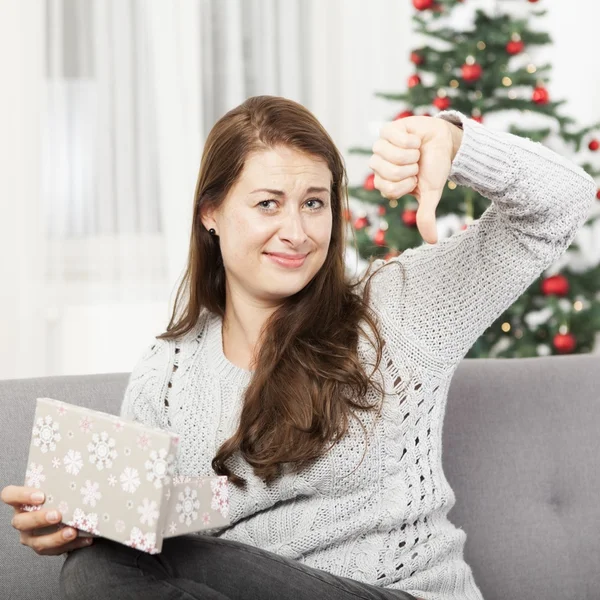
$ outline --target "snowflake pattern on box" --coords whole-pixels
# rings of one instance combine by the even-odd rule
[[[146,461],[145,466],[147,470],[147,480],[152,482],[153,481],[156,488],[160,488],[170,483],[172,473],[173,475],[175,464],[175,456],[172,454],[168,454],[164,448],[161,448],[158,452],[153,449],[150,453],[150,460]]]
[[[58,422],[54,421],[50,415],[48,415],[43,418],[38,418],[36,426],[33,429],[33,442],[36,447],[39,447],[42,453],[47,453],[49,450],[54,451],[56,450],[56,442],[61,441],[61,436],[58,432],[59,428]]]
[[[124,544],[133,548],[142,550],[151,554],[156,554],[160,551],[156,547],[156,535],[153,533],[148,533],[144,534],[138,527],[134,527],[131,531],[129,540],[125,541]]]
[[[198,511],[200,507],[200,503],[196,489],[192,490],[189,486],[186,486],[183,492],[178,493],[178,501],[176,504],[176,510],[179,515],[179,522],[189,525],[198,518]]]
[[[63,517],[57,528],[71,526],[92,535],[105,537],[152,554],[160,552],[166,532],[174,534],[172,525],[176,519],[175,502],[180,504],[179,514],[183,523],[176,525],[177,535],[206,529],[213,515],[219,525],[224,524],[217,509],[210,510],[209,504],[222,508],[227,497],[227,487],[217,486],[211,498],[202,484],[211,480],[227,481],[224,477],[184,478],[176,476],[177,435],[130,420],[47,398],[38,398],[25,477],[25,485],[45,491],[46,499],[42,505],[22,505],[24,511],[57,508]],[[172,494],[172,484],[190,481],[187,492],[177,500],[181,488]]]
[[[43,474],[44,469],[42,465],[32,462],[29,466],[26,471],[26,476],[25,485],[29,487],[40,488],[42,487],[42,483],[47,479],[44,473]]]
[[[218,510],[224,518],[228,518],[229,508],[229,501],[227,481],[226,479],[219,479],[215,480],[211,480],[211,488],[213,493],[213,497],[211,507],[214,510]]]
[[[92,436],[92,442],[88,444],[87,448],[90,453],[89,459],[92,464],[95,464],[99,471],[107,468],[112,468],[113,464],[113,460],[118,456],[117,452],[114,448],[116,442],[114,438],[110,438],[108,432],[104,431],[99,435],[95,433]]]
[[[96,513],[87,513],[80,508],[75,508],[72,519],[65,521],[68,525],[93,534],[99,535],[101,533],[98,529],[98,517]]]
[[[154,526],[155,520],[157,520],[159,516],[159,512],[155,501],[151,501],[147,498],[144,498],[142,504],[137,507],[137,511],[140,515],[140,522],[145,525],[152,527]]]

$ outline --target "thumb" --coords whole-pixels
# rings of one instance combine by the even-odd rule
[[[418,195],[419,205],[416,217],[417,227],[421,235],[426,242],[433,244],[437,242],[437,231],[435,210],[441,197],[442,190],[429,190]]]

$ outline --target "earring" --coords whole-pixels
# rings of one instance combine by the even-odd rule
[[[214,228],[210,228],[209,231],[209,233],[211,236],[215,236],[215,232],[216,233]]]

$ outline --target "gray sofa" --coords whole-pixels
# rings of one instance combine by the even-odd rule
[[[465,554],[486,600],[599,600],[600,592],[600,358],[597,354],[521,359],[466,359],[460,364],[451,384],[443,436],[445,473],[458,499],[448,518],[467,532]],[[23,483],[36,397],[47,396],[117,414],[129,374],[110,374],[0,381],[1,465],[0,486]],[[13,600],[59,598],[57,579],[64,557],[41,557],[19,543],[17,532],[11,527],[12,509],[0,502],[0,597]]]

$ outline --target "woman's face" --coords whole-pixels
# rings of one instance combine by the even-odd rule
[[[220,209],[202,220],[206,228],[214,227],[218,236],[226,273],[228,298],[243,296],[245,300],[275,307],[281,300],[298,292],[310,282],[325,262],[331,237],[332,224],[331,193],[331,173],[326,163],[322,160],[286,147],[276,149],[254,153],[247,158],[240,177],[229,193]],[[270,257],[270,253],[306,256],[286,267]]]

